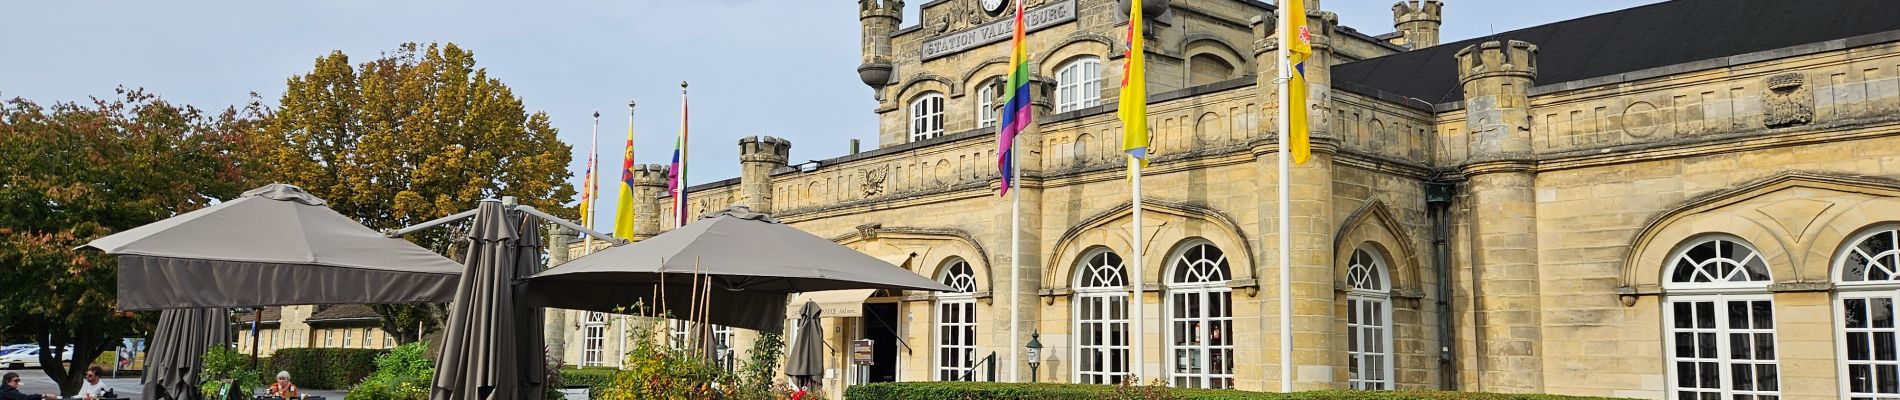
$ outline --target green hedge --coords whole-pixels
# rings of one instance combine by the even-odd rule
[[[270,357],[265,376],[274,377],[277,371],[288,371],[293,381],[301,388],[325,390],[344,390],[361,381],[375,370],[375,358],[387,351],[374,349],[300,348],[279,349]]]
[[[1527,394],[1507,394],[1464,392],[1418,391],[1315,391],[1286,394],[1204,389],[1185,389],[1154,387],[1123,387],[1102,385],[1035,383],[942,382],[899,382],[849,386],[845,392],[845,400],[952,400],[975,399],[1044,400],[1169,399],[1194,400],[1295,400],[1318,399],[1367,400],[1425,399],[1444,400],[1500,400],[1511,399],[1534,400],[1599,399],[1603,398]]]
[[[572,387],[586,386],[590,388],[592,392],[599,392],[612,382],[613,376],[619,370],[609,367],[588,367],[584,368],[564,368],[560,370],[565,386]]]

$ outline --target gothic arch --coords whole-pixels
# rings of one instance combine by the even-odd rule
[[[950,78],[927,72],[920,72],[906,79],[894,97],[901,100],[900,104],[908,105],[914,95],[911,91],[919,85],[926,87],[916,89],[927,91],[933,89],[944,92],[947,97],[959,97],[963,95],[963,86]]]
[[[1238,47],[1219,37],[1203,33],[1187,35],[1182,41],[1182,48],[1187,60],[1191,60],[1198,55],[1209,55],[1225,60],[1235,70],[1230,74],[1229,79],[1251,74],[1252,60]]]
[[[1365,247],[1377,250],[1387,263],[1391,280],[1389,289],[1395,294],[1424,294],[1420,273],[1422,268],[1421,259],[1414,245],[1414,241],[1406,232],[1387,206],[1380,200],[1373,200],[1349,215],[1334,236],[1335,272],[1335,287],[1348,288],[1346,277],[1349,262],[1354,250]]]
[[[1205,241],[1221,249],[1227,257],[1232,275],[1229,280],[1243,284],[1254,279],[1254,254],[1249,241],[1233,218],[1208,207],[1143,198],[1144,219],[1142,275],[1139,279],[1144,284],[1160,284],[1172,251],[1182,243]],[[1053,256],[1044,266],[1044,285],[1050,288],[1066,288],[1073,284],[1074,268],[1087,249],[1103,247],[1129,259],[1133,247],[1130,226],[1132,219],[1131,204],[1124,203],[1079,222],[1063,234],[1055,243]]]
[[[1007,69],[1008,57],[994,57],[981,62],[964,74],[962,82],[979,82],[977,77],[981,76],[985,77],[997,75],[1005,75],[1008,73]],[[999,65],[1005,69],[995,73],[983,73],[994,65]]]
[[[1854,233],[1867,226],[1887,222],[1900,221],[1900,182],[1870,177],[1829,175],[1806,172],[1789,172],[1720,192],[1692,199],[1659,215],[1634,237],[1621,267],[1618,290],[1627,295],[1661,294],[1660,283],[1667,258],[1681,243],[1710,234],[1728,234],[1747,241],[1758,250],[1770,266],[1770,274],[1777,283],[1828,282],[1831,278],[1832,255]]]
[[[954,258],[961,259],[969,263],[977,279],[977,297],[987,297],[996,283],[990,267],[990,257],[980,243],[966,231],[948,228],[897,227],[885,227],[881,224],[867,224],[858,226],[854,232],[830,239],[835,242],[881,258],[910,255],[908,269],[918,274],[935,279],[940,276],[948,261]]]

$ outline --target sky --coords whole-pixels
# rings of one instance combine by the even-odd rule
[[[592,113],[599,111],[599,163],[608,171],[602,180],[601,219],[610,221],[628,125],[627,101],[637,101],[635,159],[639,163],[665,163],[680,125],[679,82],[691,82],[691,182],[700,183],[737,177],[737,138],[767,134],[792,140],[792,163],[846,155],[849,139],[860,139],[866,151],[877,146],[873,92],[856,77],[861,41],[855,0],[560,0],[540,1],[350,0],[290,2],[237,1],[147,2],[78,0],[8,2],[0,14],[0,98],[22,97],[43,104],[111,96],[115,87],[141,87],[170,101],[215,110],[246,103],[254,91],[273,107],[284,90],[286,78],[309,72],[316,58],[338,49],[360,64],[407,42],[452,42],[474,52],[478,64],[521,96],[528,110],[548,112],[562,140],[574,146],[571,182],[579,186],[592,140]],[[1446,0],[1441,42],[1449,42],[1646,4],[1655,0],[1530,1],[1516,0]],[[1322,8],[1339,14],[1342,24],[1372,35],[1390,32],[1393,0],[1326,0]],[[917,23],[916,9],[927,0],[910,0],[906,26]]]

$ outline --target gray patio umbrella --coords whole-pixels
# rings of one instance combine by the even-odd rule
[[[324,206],[325,201],[289,184],[273,184],[249,191],[232,200],[94,240],[86,245],[118,257],[118,308],[124,310],[324,304],[374,304],[444,302],[453,298],[455,278],[461,274],[462,265],[407,241],[386,237]]]
[[[189,309],[168,309],[161,312],[148,350],[145,371],[142,377],[144,385],[143,396],[147,399],[196,399],[201,397],[198,389],[202,378],[200,365],[202,356],[207,350],[216,346],[223,346],[230,342],[228,312],[222,308],[193,308]]]
[[[802,386],[807,386],[821,378],[825,370],[824,353],[823,330],[821,321],[822,307],[812,301],[807,301],[800,309],[798,319],[799,327],[787,354],[786,375],[795,379]]]
[[[520,264],[531,262],[539,265],[538,247],[523,246],[523,238],[533,236],[536,232],[518,229],[518,224],[534,225],[535,221],[511,212],[499,201],[485,200],[478,207],[469,235],[468,272],[462,276],[443,336],[442,351],[438,358],[430,398],[436,400],[493,400],[540,399],[538,368],[524,367],[544,363],[539,347],[528,353],[523,347],[540,332],[541,321],[521,314],[522,305],[515,303],[515,283],[521,270],[531,268]],[[538,392],[524,393],[531,387]],[[535,375],[531,383],[528,374]]]
[[[539,219],[525,214],[511,220],[518,221],[517,238],[509,289],[513,291],[514,299],[511,303],[518,323],[513,324],[516,341],[516,350],[522,364],[519,372],[521,399],[540,400],[545,398],[546,358],[545,321],[543,308],[530,306],[522,301],[526,288],[516,284],[521,279],[539,272],[543,269],[542,254],[543,245]]]
[[[695,315],[690,311],[691,277],[697,273],[711,280],[709,323],[770,332],[781,331],[786,318],[784,309],[788,293],[846,289],[872,289],[950,291],[940,283],[865,254],[776,221],[739,205],[703,216],[698,221],[651,238],[580,257],[529,278],[527,284],[531,303],[548,307],[611,312],[641,300],[650,305],[664,303],[673,316]],[[659,301],[655,288],[664,278],[666,299]]]

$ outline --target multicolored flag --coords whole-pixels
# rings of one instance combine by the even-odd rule
[[[1311,37],[1302,0],[1283,0],[1282,12],[1287,14],[1288,23],[1283,24],[1283,29],[1279,35],[1282,41],[1281,46],[1287,50],[1288,57],[1287,64],[1291,66],[1287,86],[1289,103],[1285,108],[1284,117],[1288,119],[1289,132],[1288,137],[1293,163],[1302,165],[1310,155],[1307,110],[1307,84],[1304,77],[1303,62],[1312,55]]]
[[[623,157],[623,164],[619,187],[620,188],[613,233],[621,238],[630,238],[633,232],[635,205],[633,201],[634,196],[633,192],[634,180],[633,169],[636,164],[634,160],[634,126],[633,103],[629,102],[629,127]]]
[[[687,83],[682,81],[682,117],[680,130],[676,140],[676,145],[669,170],[668,190],[672,194],[676,226],[683,226],[689,223],[685,200],[687,188],[687,170],[688,118]]]
[[[1132,5],[1127,40],[1127,53],[1118,108],[1118,114],[1124,125],[1123,149],[1130,155],[1131,170],[1137,163],[1144,167],[1148,165],[1147,154],[1149,140],[1146,116],[1146,104],[1144,36],[1142,30],[1141,0],[1134,0]]]
[[[1010,60],[1010,72],[1005,82],[1004,92],[1006,97],[998,132],[999,160],[999,170],[1002,177],[999,195],[1006,195],[1016,180],[1013,147],[1015,139],[1029,124],[1033,115],[1030,101],[1029,68],[1025,45],[1025,28],[1022,3],[1017,1],[1012,50]]]
[[[594,203],[597,199],[598,186],[597,181],[598,117],[599,115],[597,111],[594,115],[594,131],[592,143],[588,154],[587,163],[581,189],[581,200],[579,206],[581,225],[592,229],[595,210]]]

